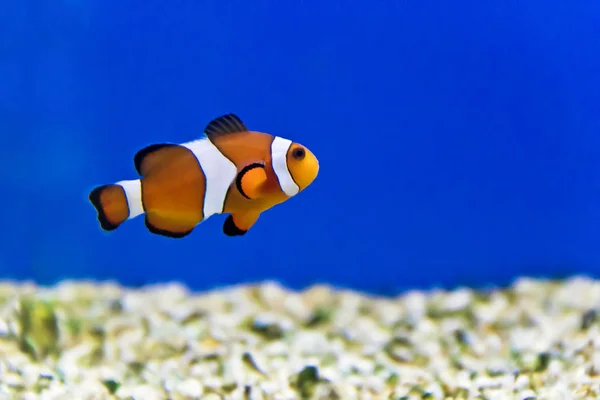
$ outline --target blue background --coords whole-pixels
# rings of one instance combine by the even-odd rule
[[[0,169],[2,189],[0,197],[0,277],[51,283],[64,278],[117,279],[128,285],[179,280],[196,289],[273,278],[296,288],[318,281],[384,293],[414,287],[505,284],[519,275],[558,276],[583,273],[598,276],[600,220],[600,1],[387,1],[225,1],[23,0],[4,2],[0,14]],[[150,235],[139,217],[110,234],[101,232],[86,194],[96,185],[136,177],[132,155],[147,144],[166,141],[183,142],[198,137],[209,119],[235,111],[251,129],[274,133],[305,144],[320,158],[321,174],[306,192],[266,213],[244,238],[229,238],[220,233],[224,216],[211,217],[183,241]]]

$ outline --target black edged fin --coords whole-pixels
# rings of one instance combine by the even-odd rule
[[[101,192],[111,185],[104,185],[94,188],[90,193],[88,197],[89,200],[95,209],[97,213],[97,218],[100,224],[101,228],[105,231],[112,231],[118,228],[119,226],[118,224],[114,224],[109,221],[105,213],[101,203],[100,198]]]
[[[265,169],[265,165],[261,163],[253,163],[244,167],[237,175],[235,180],[236,186],[239,192],[246,198],[250,200],[251,198],[245,192],[243,188],[242,181],[244,177],[249,171],[254,169],[257,168],[261,168]]]
[[[158,157],[152,157],[152,154],[166,147],[176,146],[176,144],[166,143],[160,143],[158,144],[153,144],[141,149],[135,154],[134,159],[134,163],[137,173],[141,176],[145,175],[158,160]]]
[[[185,237],[192,233],[193,229],[187,231],[181,232],[173,232],[157,228],[151,224],[148,218],[148,214],[145,217],[145,226],[152,234],[164,236],[169,238],[180,239]]]
[[[223,226],[223,233],[228,236],[242,236],[246,234],[248,230],[243,230],[238,228],[234,223],[232,215],[229,215],[226,219]]]
[[[216,118],[209,122],[205,128],[204,132],[209,139],[219,136],[228,134],[249,131],[245,125],[237,115],[231,113]]]

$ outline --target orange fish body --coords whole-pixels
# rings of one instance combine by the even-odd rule
[[[216,118],[205,127],[205,137],[182,144],[153,144],[137,152],[134,158],[135,167],[141,178],[95,187],[88,196],[96,211],[99,222],[103,230],[112,231],[129,219],[144,215],[146,228],[152,233],[173,238],[181,238],[189,235],[198,224],[215,214],[229,214],[223,226],[223,232],[229,236],[240,236],[245,234],[255,223],[264,211],[291,198],[311,184],[319,172],[319,163],[315,156],[304,146],[281,137],[260,132],[250,131],[234,113]]]

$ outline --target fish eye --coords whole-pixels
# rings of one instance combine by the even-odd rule
[[[297,160],[300,161],[305,158],[306,153],[304,148],[301,147],[295,148],[292,153],[292,157]]]

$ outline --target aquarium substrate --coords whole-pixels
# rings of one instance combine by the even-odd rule
[[[600,282],[579,276],[563,281],[520,279],[508,288],[489,290],[454,289],[404,292],[396,297],[378,297],[321,285],[295,292],[273,282],[236,286],[196,294],[174,283],[131,289],[112,283],[66,282],[50,287],[39,287],[32,283],[0,283],[0,399],[57,399],[76,400],[99,399],[207,399],[341,399],[592,399],[600,397],[600,321],[596,310],[600,305]]]

